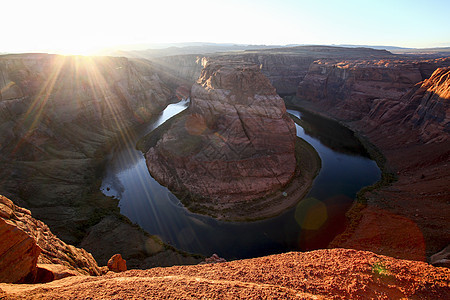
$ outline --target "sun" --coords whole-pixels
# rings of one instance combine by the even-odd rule
[[[92,56],[100,53],[100,52],[105,46],[94,41],[77,39],[73,39],[71,40],[61,41],[56,45],[55,45],[48,51],[55,53],[65,55],[75,55]]]

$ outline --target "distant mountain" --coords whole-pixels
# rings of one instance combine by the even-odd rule
[[[236,44],[225,44],[203,43],[176,43],[174,44],[156,44],[146,49],[141,50],[137,49],[131,50],[111,50],[102,52],[101,55],[122,56],[137,58],[154,58],[158,57],[180,55],[197,54],[201,55],[222,52],[238,51],[267,49],[289,47],[281,45],[258,45]]]
[[[450,56],[450,47],[445,47],[423,48],[411,48],[392,46],[380,46],[358,45],[350,45],[346,44],[344,45],[336,45],[336,46],[352,48],[365,47],[375,49],[380,49],[387,50],[395,54],[412,55],[438,56]]]
[[[409,48],[399,49],[391,52],[398,54],[420,55],[446,56],[450,56],[450,47],[438,47],[434,48]]]

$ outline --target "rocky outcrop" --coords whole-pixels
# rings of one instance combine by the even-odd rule
[[[30,211],[14,205],[12,201],[3,196],[0,196],[0,205],[1,243],[3,250],[0,261],[4,265],[1,269],[3,274],[10,276],[14,276],[15,280],[10,280],[10,282],[16,282],[22,280],[33,282],[38,276],[38,269],[35,263],[44,264],[55,264],[63,266],[67,269],[76,271],[77,274],[90,275],[99,275],[102,273],[92,255],[83,249],[68,245],[55,236],[44,223],[32,217]],[[2,282],[7,281],[2,277]],[[15,260],[11,260],[13,256]]]
[[[36,244],[36,241],[25,232],[19,228],[17,226],[10,218],[14,218],[15,205],[10,200],[0,195],[0,235],[2,240],[0,244],[0,282],[10,282],[14,283],[29,282],[33,282],[37,275],[37,268],[36,264],[41,250]]]
[[[418,130],[422,141],[426,143],[441,142],[448,142],[450,133],[450,68],[438,68],[429,79],[425,80],[421,86],[410,98],[408,105],[416,108],[411,118],[412,127]]]
[[[226,259],[220,257],[216,254],[213,254],[212,256],[208,258],[208,257],[202,262],[199,264],[210,264],[221,263],[226,262]]]
[[[304,253],[294,252],[252,259],[193,266],[179,266],[168,268],[157,268],[146,270],[132,270],[121,273],[111,273],[98,277],[74,277],[51,283],[21,287],[13,285],[0,284],[0,289],[11,299],[76,299],[118,298],[123,299],[132,298],[155,299],[165,298],[176,299],[295,299],[449,299],[449,294],[450,269],[435,267],[422,262],[395,259],[365,251],[339,249],[331,250],[318,250]]]
[[[381,103],[385,105],[392,105],[413,89],[415,85],[423,80],[428,79],[436,68],[450,65],[450,59],[439,59],[422,61],[403,59],[361,60],[334,60],[326,59],[316,61],[310,65],[308,72],[298,86],[297,97],[317,104],[336,118],[347,121],[353,121],[362,119]]]
[[[222,204],[246,201],[262,197],[286,185],[292,178],[297,163],[294,155],[295,129],[293,121],[288,117],[284,104],[267,79],[260,71],[259,67],[241,62],[232,63],[219,61],[208,63],[198,81],[191,89],[191,103],[185,115],[173,123],[168,131],[162,135],[161,139],[150,147],[146,154],[148,168],[155,179],[177,192],[188,191],[191,199],[202,198],[216,204]]]
[[[114,254],[108,261],[107,266],[110,271],[117,272],[123,272],[127,270],[126,260],[124,260],[120,254]]]

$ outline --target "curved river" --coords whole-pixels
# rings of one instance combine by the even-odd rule
[[[375,162],[368,157],[364,149],[350,131],[337,123],[293,110],[287,111],[301,119],[302,126],[297,125],[297,135],[312,145],[320,155],[322,162],[322,168],[305,200],[300,201],[298,205],[278,216],[267,220],[252,222],[225,222],[189,212],[171,192],[152,178],[147,169],[143,154],[135,148],[137,140],[189,105],[187,100],[168,106],[155,120],[143,126],[132,135],[127,143],[118,144],[110,153],[101,188],[105,195],[118,198],[121,213],[150,233],[158,236],[165,242],[185,251],[203,254],[209,256],[214,253],[229,260],[233,259],[254,257],[296,250],[307,250],[325,247],[335,235],[343,230],[345,222],[345,212],[350,206],[357,192],[363,187],[375,183],[380,177],[381,173]]]

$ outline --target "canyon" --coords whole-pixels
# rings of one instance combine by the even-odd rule
[[[104,264],[119,248],[132,266],[151,265],[160,260],[154,255],[167,256],[170,265],[171,258],[179,262],[200,261],[162,243],[158,238],[148,235],[121,215],[117,207],[118,200],[103,195],[99,189],[105,154],[114,143],[119,143],[133,135],[133,127],[145,122],[158,113],[177,96],[161,81],[149,62],[145,64],[131,61],[125,58],[64,56],[41,54],[24,54],[20,55],[7,55],[0,58],[1,99],[0,106],[0,127],[2,133],[0,139],[0,158],[2,166],[0,172],[1,194],[11,199],[17,204],[30,210],[36,218],[43,220],[61,239],[70,244],[83,245],[89,252],[96,252],[96,259]],[[114,239],[114,248],[109,239]]]
[[[18,238],[26,241],[34,255],[26,272],[18,275],[16,282],[37,271],[34,263],[59,264],[79,275],[98,275],[104,272],[97,264],[104,265],[113,254],[121,253],[130,268],[146,268],[178,264],[197,264],[204,258],[175,249],[143,231],[120,214],[116,199],[101,194],[99,178],[108,148],[135,134],[133,128],[144,123],[170,103],[187,96],[192,97],[190,107],[142,142],[150,172],[159,180],[180,193],[187,190],[197,199],[200,193],[216,199],[217,204],[248,201],[252,196],[260,197],[289,184],[295,171],[295,129],[279,96],[283,95],[287,106],[336,120],[353,131],[360,138],[383,172],[381,182],[361,190],[347,216],[347,227],[330,243],[329,248],[348,248],[295,253],[203,266],[183,266],[90,277],[77,276],[49,283],[48,287],[0,285],[0,298],[54,297],[75,291],[82,297],[95,294],[94,289],[108,282],[111,291],[129,292],[145,284],[155,286],[160,283],[173,290],[156,289],[152,295],[187,293],[197,296],[239,295],[243,296],[288,295],[294,298],[359,298],[369,292],[378,297],[381,290],[388,297],[448,298],[449,269],[434,267],[424,262],[450,244],[450,234],[448,226],[450,134],[450,58],[425,58],[393,54],[384,50],[315,46],[277,49],[143,59],[103,57],[91,58],[35,54],[0,56],[0,193],[10,199],[2,197],[2,231],[14,222],[24,233]],[[270,169],[278,179],[263,184],[223,178],[243,165],[220,146],[223,141],[225,137],[245,160],[272,161]],[[212,170],[228,170],[212,176],[202,171],[207,153],[220,155],[227,163]],[[209,291],[179,289],[183,283],[203,282]],[[24,230],[23,222],[33,224],[37,231]],[[72,253],[78,260],[71,261],[61,253]],[[291,270],[293,275],[281,278],[277,274]],[[328,280],[341,282],[341,288],[327,284]],[[244,99],[242,107],[236,108],[235,98]],[[203,153],[203,159],[192,159],[194,153]],[[208,158],[212,165],[217,163],[217,157]],[[32,216],[45,222],[29,221]],[[49,243],[39,242],[41,235]],[[54,288],[55,294],[48,293],[48,288]],[[227,215],[224,211],[214,216]]]

